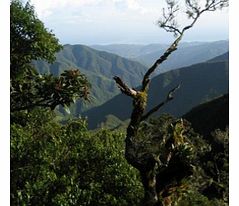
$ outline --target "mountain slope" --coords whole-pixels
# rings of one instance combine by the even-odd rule
[[[192,127],[193,127],[195,131],[201,134],[206,137],[208,137],[213,130],[218,129],[224,130],[229,124],[229,94],[226,94],[222,96],[205,103],[202,104],[194,108],[182,117],[186,119],[192,123]]]
[[[73,113],[77,115],[86,110],[92,107],[100,105],[114,96],[120,92],[113,81],[113,76],[117,75],[124,79],[131,86],[136,86],[140,83],[142,76],[146,69],[147,68],[137,62],[129,60],[113,54],[106,52],[102,51],[98,51],[86,46],[82,45],[65,45],[63,50],[59,52],[56,56],[56,61],[51,65],[45,62],[39,61],[34,63],[37,69],[41,72],[52,73],[55,75],[59,75],[62,71],[66,69],[77,68],[86,75],[92,85],[91,93],[92,99],[90,103],[86,103],[78,102],[73,108]]]
[[[150,54],[154,52],[157,52],[161,50],[166,49],[169,47],[169,44],[163,44],[155,43],[153,44],[149,44],[145,45],[141,44],[119,44],[99,45],[90,45],[90,47],[95,49],[112,53],[119,55],[123,57],[130,58],[130,59],[145,55]],[[196,46],[206,44],[206,42],[182,42],[179,47],[185,47]]]
[[[218,41],[216,42],[211,42],[195,45],[181,46],[169,57],[167,61],[162,64],[160,72],[164,72],[172,70],[178,68],[206,61],[224,53],[228,51],[229,50],[228,45],[228,41]],[[156,59],[165,51],[161,49],[161,50],[137,57],[135,59],[143,64],[148,66],[153,64]]]
[[[208,62],[213,62],[224,61],[228,61],[229,59],[229,52],[227,52],[223,54],[214,58],[209,60]]]
[[[152,79],[149,93],[148,110],[160,102],[164,100],[169,90],[173,88],[176,84],[182,83],[181,89],[177,91],[175,95],[175,99],[163,107],[158,114],[163,113],[169,113],[176,116],[181,116],[197,105],[212,99],[228,92],[228,61],[220,61],[216,62],[206,62],[182,68],[161,74]],[[100,106],[83,113],[83,116],[87,116],[89,121],[89,128],[95,128],[100,125],[100,123],[105,121],[105,116],[112,114],[121,120],[125,120],[129,118],[132,107],[131,99],[123,94],[119,94],[104,104]]]
[[[150,44],[146,45],[134,44],[111,44],[109,45],[92,45],[89,47],[102,51],[104,51],[112,53],[119,55],[123,57],[130,58],[135,58],[139,56],[148,54],[154,52],[155,52],[161,49],[165,49],[169,46],[166,44]]]

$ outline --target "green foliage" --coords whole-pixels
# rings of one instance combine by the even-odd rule
[[[12,0],[10,8],[10,24],[11,46],[11,78],[15,77],[27,69],[32,60],[36,60],[43,59],[49,62],[53,62],[55,58],[54,54],[62,48],[62,46],[58,44],[58,40],[52,32],[47,30],[44,25],[37,17],[34,11],[33,5],[32,7],[28,1],[25,5],[19,0]]]
[[[88,96],[89,83],[87,82],[86,77],[77,70],[64,71],[58,78],[48,74],[39,75],[30,63],[34,60],[44,60],[52,63],[55,59],[55,52],[59,51],[62,47],[58,42],[58,40],[55,35],[46,29],[41,21],[37,17],[32,6],[27,2],[24,7],[22,2],[18,0],[13,0],[11,3],[10,13],[11,17],[10,31],[11,29],[11,112],[14,112],[22,110],[29,110],[38,106],[54,109],[57,105],[68,106],[78,98],[87,98]]]
[[[138,137],[134,140],[139,146],[138,155],[152,154],[157,161],[158,166],[156,171],[158,184],[157,187],[157,192],[164,198],[168,198],[172,201],[173,205],[187,206],[188,205],[193,206],[206,205],[204,206],[228,205],[228,130],[224,132],[225,131],[216,130],[213,134],[214,141],[218,144],[210,145],[198,134],[194,132],[189,121],[174,118],[168,115],[163,115],[159,118],[150,119],[146,122],[142,122],[139,130]]]
[[[214,198],[220,199],[227,203],[228,203],[228,193],[229,157],[228,158],[229,152],[228,146],[229,142],[229,134],[228,129],[229,119],[228,117],[229,95],[227,94],[208,102],[203,104],[193,109],[188,113],[184,117],[191,122],[195,130],[204,136],[202,137],[211,145],[211,150],[204,155],[201,160],[201,165],[204,170],[205,174],[211,179],[203,189],[202,187],[202,193],[211,199]]]
[[[27,121],[24,126],[15,123],[11,125],[11,197],[12,205],[138,205],[143,196],[143,190],[138,173],[135,169],[129,166],[124,157],[124,133],[115,131],[101,130],[94,132],[89,132],[85,121],[81,119],[68,121],[64,126],[55,121],[55,115],[47,110],[35,109],[25,114]],[[228,197],[228,156],[214,153],[208,146],[190,127],[188,122],[176,119],[170,116],[164,115],[158,119],[152,119],[148,122],[144,122],[141,126],[140,134],[141,138],[137,139],[142,143],[144,150],[149,150],[159,157],[159,166],[157,170],[159,180],[158,191],[164,191],[167,187],[174,205],[185,206],[196,206],[203,205],[208,206],[227,205]],[[216,185],[224,188],[223,196],[215,197],[209,197],[205,192],[214,192],[205,190]],[[228,131],[224,132],[219,130],[214,133],[215,140],[221,142],[228,148]],[[216,173],[214,162],[216,162],[220,173],[220,182],[218,182],[209,175],[209,171]],[[209,154],[214,157],[211,164],[209,159],[202,159]],[[168,155],[171,150],[172,154],[169,160]],[[223,152],[228,155],[228,150]]]
[[[216,199],[209,200],[208,198],[197,191],[195,190],[191,190],[187,192],[182,196],[180,201],[179,201],[177,206],[226,206],[226,205],[223,201]]]
[[[158,178],[161,179],[159,186],[161,189],[174,186],[176,185],[180,185],[183,180],[189,176],[191,176],[198,165],[199,157],[207,151],[209,150],[208,145],[201,139],[199,135],[192,130],[190,123],[182,119],[176,119],[171,116],[167,115],[163,115],[159,118],[151,119],[147,122],[142,122],[137,139],[138,142],[141,146],[140,152],[145,153],[152,153],[158,160]],[[164,172],[166,171],[170,172],[167,174]]]
[[[142,188],[137,171],[129,166],[124,157],[124,134],[117,132],[111,132],[104,130],[93,133],[88,132],[86,128],[86,122],[83,120],[73,120],[62,126],[54,121],[54,116],[51,112],[37,109],[32,111],[28,118],[29,121],[24,127],[17,124],[11,124],[11,197],[12,205],[137,205],[142,196]]]
[[[207,197],[211,199],[214,198],[222,199],[225,203],[228,203],[229,199],[229,131],[227,127],[225,131],[223,131],[218,129],[213,132],[212,131],[212,136],[213,142],[212,140],[211,146],[212,148],[210,152],[205,154],[205,155],[202,159],[202,168],[204,169],[205,173],[209,178],[210,176],[210,181],[206,188],[203,189],[203,194],[207,196]]]
[[[25,77],[11,82],[11,111],[18,111],[22,110],[31,109],[37,106],[45,107],[49,107],[53,110],[57,105],[68,106],[79,98],[83,98],[87,99],[88,95],[88,90],[90,86],[85,76],[81,74],[79,70],[69,70],[62,73],[59,78],[51,75],[25,74]]]

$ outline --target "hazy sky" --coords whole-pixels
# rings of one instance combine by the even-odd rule
[[[156,22],[160,17],[162,13],[162,8],[164,4],[164,0],[31,0],[31,2],[34,6],[39,18],[45,23],[46,27],[53,30],[53,31],[63,44],[99,44],[122,43],[139,43],[143,44],[154,43],[163,43],[168,42],[173,38],[172,34],[168,34],[157,26]],[[183,40],[186,41],[211,41],[224,39],[228,39],[228,7],[222,11],[214,12],[210,12],[201,17],[193,29],[190,30],[185,36]],[[182,18],[179,24],[184,25],[185,22]],[[182,2],[185,0],[178,0]]]

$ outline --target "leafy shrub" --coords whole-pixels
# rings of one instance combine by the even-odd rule
[[[124,133],[112,132],[106,130],[102,130],[94,133],[89,133],[85,120],[73,120],[62,126],[54,121],[54,115],[48,111],[34,110],[29,117],[29,122],[24,126],[16,124],[11,124],[11,201],[12,205],[137,205],[143,193],[138,174],[135,169],[129,166],[124,157]]]

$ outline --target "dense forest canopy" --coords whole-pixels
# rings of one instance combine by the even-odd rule
[[[130,122],[127,130],[109,130],[105,129],[91,130],[87,129],[87,119],[79,118],[71,118],[63,122],[59,121],[59,117],[56,109],[60,106],[67,108],[78,99],[82,100],[88,100],[91,86],[89,81],[79,69],[69,68],[57,75],[39,73],[32,62],[36,60],[44,60],[53,64],[56,54],[62,47],[52,31],[48,30],[38,18],[31,3],[24,4],[19,0],[12,0],[10,8],[11,20],[10,24],[11,40],[11,92],[11,205],[116,205],[122,206],[133,205],[150,205],[209,206],[228,205],[228,123],[219,129],[217,125],[207,130],[207,136],[202,132],[196,133],[188,120],[165,115],[155,118],[148,118],[155,112],[174,98],[174,94],[179,91],[180,85],[169,90],[164,101],[145,113],[151,75],[164,60],[175,51],[185,31],[191,28],[204,11],[213,11],[227,6],[228,1],[207,0],[203,8],[193,0],[186,0],[187,14],[192,23],[180,29],[174,20],[179,7],[174,0],[167,0],[168,13],[163,12],[163,18],[157,23],[168,32],[173,32],[176,39],[159,59],[146,72],[142,80],[142,88],[131,88],[118,76],[113,77],[121,92],[133,98],[133,109]],[[191,112],[189,117],[194,120],[198,114]],[[206,106],[207,110],[212,105],[219,100],[215,100]]]
[[[68,106],[78,98],[80,97],[87,98],[89,85],[84,75],[80,73],[80,71],[72,69],[72,70],[65,71],[58,77],[54,77],[51,75],[41,75],[37,73],[35,69],[31,64],[31,61],[41,59],[52,63],[55,59],[55,53],[62,48],[54,34],[47,30],[42,22],[37,18],[33,8],[28,1],[24,7],[21,1],[16,0],[11,2],[11,9],[10,7],[11,15],[10,29],[11,39],[11,54],[10,56],[11,62],[10,66],[11,70],[11,111],[29,110],[37,106],[48,107],[54,110],[57,105]]]

